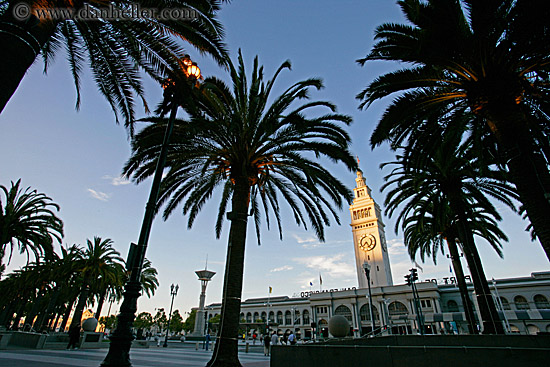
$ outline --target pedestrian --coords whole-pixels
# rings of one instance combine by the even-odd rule
[[[271,339],[271,345],[277,345],[279,344],[279,340],[278,336],[276,332],[273,332]]]
[[[80,325],[78,325],[70,328],[68,333],[69,335],[69,343],[67,347],[67,349],[78,349],[79,342],[80,340]]]
[[[209,333],[208,331],[205,337],[205,347],[206,351],[208,351],[209,345],[211,338]]]
[[[288,340],[290,344],[291,345],[295,345],[296,343],[296,338],[293,332],[292,331],[288,337]]]
[[[270,356],[271,340],[271,339],[268,333],[266,336],[265,334],[263,338],[264,350],[264,356]]]
[[[282,344],[287,345],[287,342],[288,334],[285,333],[282,338],[281,343]]]
[[[156,334],[154,338],[155,342],[157,343],[157,347],[160,347],[160,339],[158,334]]]
[[[257,339],[257,335],[255,332],[253,335],[253,345],[255,345],[256,337]]]

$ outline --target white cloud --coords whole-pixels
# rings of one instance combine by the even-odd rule
[[[88,192],[90,193],[92,197],[101,201],[108,201],[111,195],[103,192],[92,190],[94,189],[87,188]]]
[[[270,272],[277,272],[284,271],[288,271],[293,269],[293,267],[288,265],[286,265],[281,267],[275,268],[270,270]]]
[[[131,183],[130,181],[125,178],[121,177],[114,177],[107,175],[106,175],[102,177],[104,179],[111,180],[111,184],[114,186],[126,185]]]
[[[402,239],[392,239],[388,241],[388,249],[390,256],[401,256],[405,255],[408,257],[407,249],[405,245],[404,244]]]
[[[317,256],[293,259],[294,261],[304,265],[308,268],[313,269],[331,277],[338,278],[351,278],[355,276],[355,267],[352,262],[351,264],[341,260],[348,254],[343,253],[332,256]]]

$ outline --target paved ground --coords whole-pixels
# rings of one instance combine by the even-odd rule
[[[35,350],[21,349],[0,351],[0,366],[13,367],[34,367],[38,366],[45,367],[65,366],[84,367],[98,367],[109,350],[105,349],[65,350]],[[211,356],[211,351],[197,350],[193,348],[157,348],[139,349],[131,349],[131,359],[133,367],[196,367],[205,366]],[[243,367],[269,367],[269,357],[265,357],[262,353],[240,353],[239,358]]]

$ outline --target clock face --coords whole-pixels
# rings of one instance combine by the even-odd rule
[[[359,241],[359,248],[360,248],[364,251],[370,251],[374,249],[376,245],[376,238],[374,235],[370,234],[366,234],[362,235]]]

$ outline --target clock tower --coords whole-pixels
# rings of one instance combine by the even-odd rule
[[[371,287],[388,286],[394,285],[393,284],[385,234],[380,207],[371,197],[371,189],[367,186],[361,170],[357,171],[356,186],[354,189],[354,202],[350,205],[351,223],[359,288],[367,288],[368,284],[363,265],[364,262],[370,264],[370,271]]]

